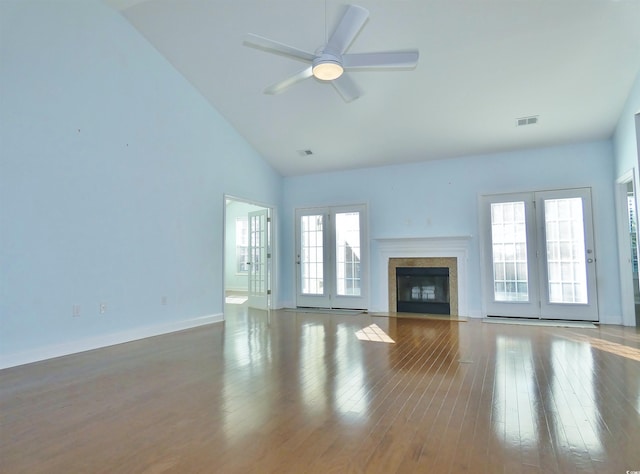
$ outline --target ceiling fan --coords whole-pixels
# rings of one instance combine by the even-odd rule
[[[323,81],[330,82],[347,103],[359,97],[360,93],[356,85],[344,71],[359,69],[397,68],[410,69],[416,66],[419,55],[418,50],[364,53],[345,53],[367,20],[369,13],[367,9],[354,5],[349,5],[338,25],[326,44],[318,49],[314,54],[253,34],[248,34],[245,40],[245,44],[307,62],[311,65],[287,78],[268,87],[264,90],[264,94],[279,94],[293,85],[312,76]]]

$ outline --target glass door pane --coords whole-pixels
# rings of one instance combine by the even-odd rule
[[[491,203],[491,232],[493,267],[493,288],[495,301],[516,301],[529,302],[529,296],[527,253],[527,242],[525,216],[525,201],[509,202]]]
[[[300,227],[301,249],[300,257],[301,275],[301,293],[305,295],[324,295],[324,217],[321,213],[314,215],[306,215],[301,217]]]
[[[360,232],[360,212],[335,213],[336,251],[336,286],[338,295],[361,296],[361,282],[360,269],[361,255]]]
[[[548,292],[549,302],[562,304],[571,303],[577,303],[588,304],[588,299],[586,285],[587,276],[585,255],[582,198],[567,198],[544,200],[547,257],[548,277]]]

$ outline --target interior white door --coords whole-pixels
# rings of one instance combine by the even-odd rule
[[[248,267],[248,304],[250,307],[267,310],[268,306],[269,290],[268,286],[269,276],[269,265],[268,261],[270,257],[269,250],[269,226],[268,209],[248,213],[248,252],[249,256]]]
[[[368,305],[367,283],[368,265],[368,242],[366,232],[366,207],[362,205],[305,209],[297,209],[296,214],[296,266],[297,294],[296,303],[298,307],[340,308],[351,309],[366,309]]]
[[[481,209],[484,289],[487,315],[536,318],[597,321],[598,317],[590,188],[488,196],[484,196],[481,201]]]

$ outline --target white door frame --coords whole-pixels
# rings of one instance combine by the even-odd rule
[[[632,168],[616,180],[615,191],[616,218],[618,239],[618,248],[621,294],[622,324],[626,326],[635,326],[636,322],[635,311],[634,290],[631,276],[633,275],[632,265],[631,244],[628,229],[629,223],[628,218],[627,199],[627,185],[629,182],[633,183],[636,206],[638,210],[638,192],[636,174],[635,168]]]
[[[226,231],[227,219],[226,204],[227,200],[231,200],[240,202],[269,209],[271,231],[271,255],[270,262],[271,268],[268,274],[268,279],[267,283],[271,293],[271,298],[268,298],[268,310],[278,305],[275,299],[277,293],[278,270],[277,261],[278,263],[277,252],[278,245],[277,222],[278,216],[276,207],[270,204],[243,198],[228,194],[223,194],[222,204],[223,208],[222,221],[222,239],[223,243],[222,248],[222,291],[222,306],[224,310],[226,291],[225,271],[226,265],[225,252],[228,245],[235,245],[235,242],[231,243],[226,241]]]

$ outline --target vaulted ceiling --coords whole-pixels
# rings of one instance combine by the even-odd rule
[[[370,12],[369,18],[347,52],[362,52],[419,49],[419,63],[413,70],[361,70],[349,72],[362,96],[347,104],[331,85],[311,77],[278,95],[264,95],[264,88],[306,67],[302,62],[243,44],[249,32],[314,53],[332,33],[346,9],[346,3],[328,0],[104,0],[118,11],[217,109],[272,166],[285,176],[490,153],[610,138],[640,66],[640,0],[353,0]],[[516,118],[538,116],[536,125],[516,127]]]

